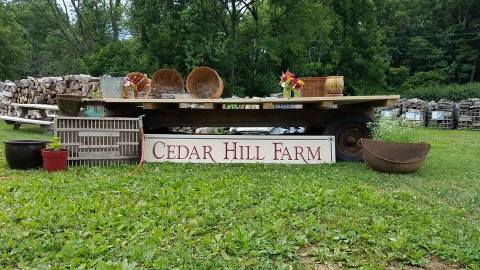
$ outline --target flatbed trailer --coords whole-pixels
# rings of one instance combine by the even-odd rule
[[[142,122],[146,133],[164,132],[171,127],[305,127],[307,135],[332,135],[336,137],[336,151],[337,159],[344,161],[361,161],[362,157],[357,143],[359,139],[369,137],[370,133],[366,123],[373,121],[375,107],[393,106],[400,100],[400,95],[384,95],[380,96],[354,96],[330,97],[276,98],[236,98],[214,99],[119,99],[105,98],[106,108],[117,116],[134,116],[145,115]],[[239,109],[236,105],[257,105],[255,109]]]

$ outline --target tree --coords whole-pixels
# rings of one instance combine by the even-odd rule
[[[26,41],[25,36],[25,30],[19,25],[15,19],[15,15],[7,9],[7,7],[0,1],[0,80],[19,78],[21,75],[25,75],[23,70],[25,67],[29,51],[29,45]]]

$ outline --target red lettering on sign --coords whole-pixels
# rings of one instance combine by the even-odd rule
[[[281,153],[281,147],[279,148],[277,147],[278,145],[283,146],[283,143],[277,143],[273,142],[274,146],[274,160],[279,160],[278,155],[276,155]]]
[[[307,164],[308,164],[310,163],[306,161],[303,154],[304,148],[301,146],[294,146],[295,152],[295,159],[298,160],[299,160],[299,155],[301,159]]]
[[[175,148],[174,150],[175,146],[173,145],[167,145],[167,159],[175,159],[174,152]]]
[[[165,143],[161,141],[159,141],[155,143],[153,147],[153,156],[157,159],[162,159],[164,157],[164,153],[163,155],[159,157],[157,154],[157,145],[160,144],[161,144],[164,150],[165,146]]]
[[[265,155],[262,159],[260,156],[260,146],[256,145],[258,146],[255,146],[256,150],[256,160],[263,160],[265,159]]]
[[[318,153],[318,155],[317,160],[321,161],[320,148],[322,147],[317,147],[316,151],[315,152],[314,154],[311,148],[312,147],[307,146],[307,159],[310,160],[315,160],[315,159]]]
[[[194,146],[191,151],[189,159],[193,159],[193,157],[194,155],[196,160],[197,158],[197,160],[201,158],[200,157],[197,150],[195,146]]]
[[[281,159],[283,160],[285,155],[286,156],[288,157],[288,160],[292,160],[292,159],[287,147],[285,147],[284,151],[283,151]]]
[[[205,146],[204,144],[203,148],[204,154],[204,158],[202,159],[207,159],[206,156],[208,155],[210,159],[211,160],[216,163],[216,161],[214,159],[211,154],[212,149],[211,146],[207,146],[209,145]]]
[[[177,148],[178,153],[178,157],[176,158],[181,159],[186,159],[189,155],[189,148],[183,145],[178,145]],[[184,151],[184,156],[182,156],[182,148]]]
[[[237,158],[237,154],[236,150],[237,142],[233,142],[233,148],[228,149],[229,142],[224,142],[225,146],[225,160],[229,160],[229,152],[232,152],[233,154],[233,160],[236,160]]]

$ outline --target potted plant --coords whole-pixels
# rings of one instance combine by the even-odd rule
[[[50,143],[49,143],[47,148],[43,149],[42,148],[43,165],[44,169],[49,172],[59,171],[66,170],[68,163],[67,164],[68,154],[68,150],[63,147],[61,143],[61,139],[58,137],[54,137]]]
[[[375,122],[370,123],[369,127],[371,131],[373,139],[362,139],[358,142],[362,149],[363,158],[367,165],[377,171],[393,173],[412,173],[417,171],[422,165],[430,149],[430,145],[427,143],[420,142],[420,137],[418,132],[419,126],[396,118],[381,117],[377,118]]]
[[[96,90],[91,92],[91,99],[84,100],[84,108],[85,106],[83,113],[86,117],[103,117],[105,114],[105,103],[102,98],[102,94],[100,90]]]

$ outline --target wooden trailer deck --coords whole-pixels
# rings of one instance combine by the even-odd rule
[[[168,128],[175,127],[305,127],[308,134],[321,134],[335,136],[336,140],[336,155],[338,160],[357,161],[362,159],[360,148],[357,143],[360,138],[365,138],[371,136],[367,124],[373,120],[373,107],[394,106],[401,96],[395,95],[383,95],[380,96],[311,97],[297,98],[250,98],[200,99],[104,99],[107,109],[116,116],[125,116],[136,117],[143,114],[143,125],[146,133],[159,133],[168,132]],[[227,105],[258,105],[256,106],[231,106]],[[278,106],[280,105],[296,105],[294,106]]]
[[[270,97],[266,98],[235,98],[213,99],[195,99],[191,98],[185,99],[133,99],[105,98],[104,101],[108,103],[134,104],[138,106],[143,106],[144,109],[173,108],[181,104],[195,104],[204,105],[203,108],[211,109],[222,108],[222,105],[236,104],[253,105],[260,105],[260,109],[273,109],[275,104],[303,105],[304,108],[312,107],[323,108],[328,108],[352,105],[358,105],[366,107],[378,107],[395,105],[401,97],[398,95],[382,95],[378,96],[354,96],[332,97],[310,97],[290,98],[292,99]]]

